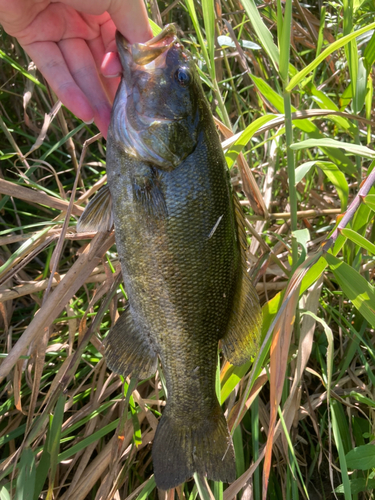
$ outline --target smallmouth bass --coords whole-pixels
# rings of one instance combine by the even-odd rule
[[[152,452],[156,485],[164,490],[177,486],[196,472],[218,481],[233,482],[236,477],[233,445],[223,413],[216,396],[215,385],[219,340],[225,357],[233,364],[240,365],[257,353],[261,322],[261,312],[257,295],[247,274],[243,247],[246,243],[243,226],[237,222],[241,209],[234,204],[229,175],[217,131],[192,58],[176,37],[175,26],[169,25],[157,36],[145,44],[128,44],[118,32],[117,44],[123,69],[122,79],[114,102],[107,144],[107,173],[111,202],[103,202],[107,194],[100,193],[88,206],[79,223],[79,230],[110,227],[112,220],[108,214],[100,223],[101,206],[105,205],[113,215],[117,247],[126,291],[129,299],[128,307],[111,330],[106,341],[106,357],[109,368],[118,373],[146,378],[155,374],[159,357],[166,380],[167,403],[156,432]]]

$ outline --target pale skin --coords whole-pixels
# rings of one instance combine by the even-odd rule
[[[120,31],[130,43],[144,42],[151,38],[152,34],[143,0],[0,0],[0,23],[6,32],[16,38],[40,70],[59,99],[79,118],[88,123],[94,121],[106,138],[109,123],[111,106],[119,81],[121,66],[117,56],[114,38],[116,29]]]

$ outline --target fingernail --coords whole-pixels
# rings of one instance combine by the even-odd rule
[[[89,125],[93,123],[94,122],[94,118],[93,118],[89,121],[84,121],[85,124]]]
[[[102,75],[106,78],[115,78],[120,76],[120,73],[117,73],[112,75],[105,74],[107,75]]]

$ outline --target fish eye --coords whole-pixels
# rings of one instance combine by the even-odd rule
[[[175,73],[175,79],[181,86],[185,86],[189,85],[191,81],[191,77],[190,72],[187,68],[183,67],[179,67]]]

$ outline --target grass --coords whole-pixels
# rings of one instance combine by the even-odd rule
[[[246,214],[249,246],[248,260],[263,308],[263,344],[257,360],[235,368],[220,358],[217,386],[234,440],[238,480],[228,486],[199,477],[169,492],[157,492],[152,474],[151,446],[157,422],[165,402],[162,368],[150,381],[124,381],[107,370],[103,356],[103,340],[127,301],[113,238],[89,233],[77,234],[74,226],[87,201],[105,183],[105,141],[97,136],[96,126],[82,124],[64,108],[53,108],[55,100],[40,74],[27,70],[29,60],[17,43],[1,31],[0,70],[0,195],[0,327],[1,331],[0,442],[0,499],[173,499],[324,499],[372,499],[375,486],[374,417],[375,358],[374,221],[375,208],[373,130],[373,66],[375,59],[374,2],[325,2],[321,7],[293,2],[258,3],[253,0],[187,0],[170,4],[164,1],[154,2],[150,14],[166,23],[177,22],[182,30],[181,38],[195,56],[222,139],[234,189]],[[50,119],[46,137],[38,139],[46,113]],[[24,109],[23,95],[32,92]]]

